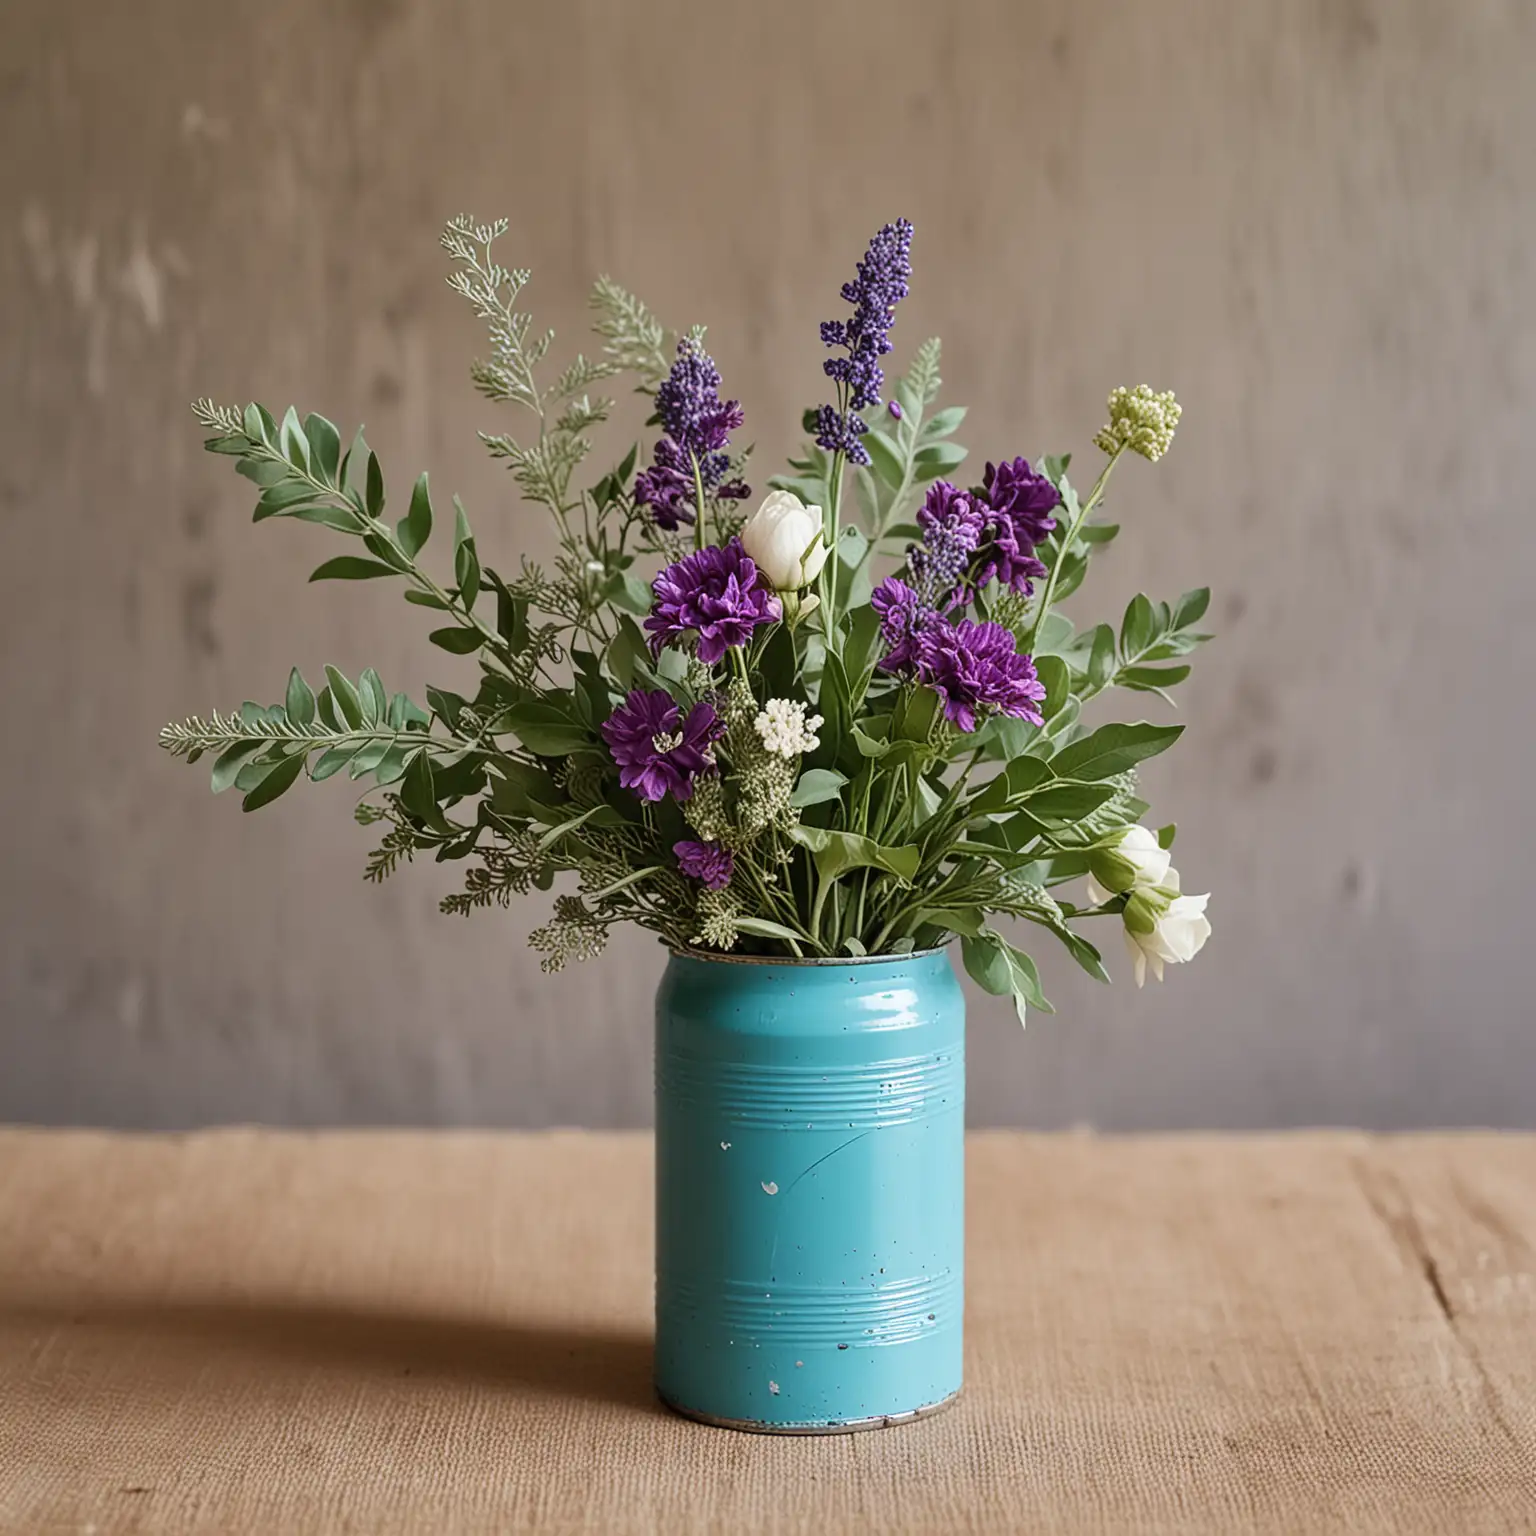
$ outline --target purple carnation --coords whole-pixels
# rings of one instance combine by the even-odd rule
[[[996,464],[987,463],[984,479],[984,505],[991,510],[987,520],[987,538],[975,581],[980,588],[995,576],[1000,584],[1026,595],[1033,590],[1033,580],[1045,578],[1046,568],[1033,552],[1057,525],[1051,514],[1061,503],[1060,491],[1048,477],[1035,471],[1023,456]]]
[[[673,851],[683,874],[700,882],[710,891],[719,891],[727,886],[734,872],[734,855],[717,843],[682,839],[673,845]]]
[[[931,607],[944,607],[981,541],[985,515],[969,493],[941,480],[931,486],[916,519],[922,534],[922,544],[909,549],[909,565],[924,601]]]
[[[711,744],[721,736],[724,728],[711,705],[702,701],[694,705],[684,720],[678,706],[666,691],[635,689],[599,728],[620,771],[621,786],[635,791],[644,800],[656,802],[670,793],[678,802],[690,799],[695,777],[715,767]]]
[[[876,586],[869,601],[880,618],[880,633],[887,649],[879,664],[883,671],[911,673],[918,664],[920,638],[926,627],[938,617],[933,608],[923,602],[918,593],[896,577],[888,577]]]
[[[655,399],[656,412],[667,435],[656,443],[653,466],[638,476],[633,490],[637,504],[650,508],[655,525],[668,531],[695,520],[697,490],[694,477],[695,463],[705,494],[720,499],[743,499],[751,493],[741,480],[725,481],[731,460],[727,448],[730,433],[742,425],[745,417],[739,402],[719,400],[720,373],[717,366],[694,339],[685,337],[678,343],[676,359],[667,378],[659,386]]]
[[[892,349],[889,334],[894,323],[896,304],[908,294],[911,274],[910,249],[914,226],[906,218],[884,226],[871,241],[854,280],[843,285],[841,297],[855,308],[849,321],[823,321],[819,332],[826,347],[845,349],[847,356],[824,361],[824,372],[846,389],[846,411],[823,405],[817,413],[817,443],[827,451],[844,453],[854,463],[869,464],[869,454],[859,440],[867,429],[856,412],[879,405],[885,378],[878,359]]]
[[[633,496],[637,504],[649,507],[656,526],[666,531],[673,531],[683,524],[692,525],[696,521],[695,489],[690,466],[683,459],[675,444],[665,437],[656,444],[653,466],[637,475]]]
[[[645,624],[652,652],[657,654],[668,643],[696,631],[698,659],[710,665],[720,660],[728,647],[746,644],[756,626],[781,619],[782,609],[778,597],[761,581],[754,561],[746,553],[739,539],[733,537],[723,546],[712,546],[691,554],[663,570],[653,581],[654,607]]]
[[[998,623],[963,620],[953,624],[939,618],[924,629],[919,641],[919,677],[941,695],[946,717],[962,731],[969,733],[977,728],[977,710],[988,710],[1040,724],[1044,722],[1037,705],[1046,696],[1030,656],[1018,654],[1013,633]]]

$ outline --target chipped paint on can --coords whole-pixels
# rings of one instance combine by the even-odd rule
[[[656,1385],[663,1400],[685,1414],[730,1427],[785,1433],[837,1432],[903,1422],[950,1401],[960,1390],[962,1370],[964,1154],[964,1001],[945,950],[842,962],[756,961],[672,955],[656,1008],[657,1176]]]

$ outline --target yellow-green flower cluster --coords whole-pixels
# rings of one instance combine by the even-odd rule
[[[1112,391],[1108,399],[1110,421],[1095,435],[1094,444],[1109,455],[1128,448],[1155,463],[1168,449],[1182,413],[1172,391],[1154,392],[1144,384],[1132,389],[1121,386]]]

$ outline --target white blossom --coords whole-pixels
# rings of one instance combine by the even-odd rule
[[[822,508],[804,505],[792,492],[777,490],[770,493],[740,531],[742,545],[769,584],[778,592],[797,592],[810,584],[820,572],[828,554],[822,535]]]
[[[754,727],[766,750],[790,760],[802,753],[814,751],[819,745],[819,738],[813,733],[824,723],[821,715],[807,716],[807,703],[784,699],[770,699],[754,721]]]
[[[1168,878],[1171,870],[1171,853],[1160,845],[1155,833],[1138,824],[1126,827],[1116,840],[1090,852],[1091,874],[1088,885],[1090,898],[1096,906],[1113,895],[1162,885]]]
[[[1143,986],[1149,965],[1155,978],[1161,982],[1165,964],[1188,962],[1199,952],[1212,932],[1210,923],[1204,914],[1209,895],[1180,895],[1177,871],[1170,871],[1168,881],[1160,887],[1139,890],[1132,894],[1123,915],[1126,946],[1132,958],[1138,987]]]

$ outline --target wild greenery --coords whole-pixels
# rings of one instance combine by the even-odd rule
[[[870,594],[882,571],[907,571],[924,497],[968,459],[956,437],[967,411],[941,402],[939,340],[916,347],[879,426],[862,437],[869,464],[809,443],[769,485],[822,510],[829,557],[809,593],[782,593],[782,615],[711,665],[679,643],[653,649],[644,630],[657,570],[742,528],[742,503],[699,490],[695,525],[665,529],[636,498],[637,443],[599,475],[586,467],[615,406],[600,386],[654,393],[670,371],[677,341],[637,298],[603,277],[591,293],[595,349],[561,362],[523,304],[530,273],[498,264],[494,248],[507,226],[458,218],[443,233],[453,286],[485,321],[490,352],[471,369],[476,389],[511,412],[507,431],[481,436],[526,501],[543,506],[558,531],[554,562],[499,571],[484,562],[465,507],[435,501],[425,473],[391,498],[377,454],[318,414],[197,403],[210,452],[229,456],[256,491],[254,519],[314,523],[355,542],[314,569],[311,581],[392,581],[427,621],[429,642],[475,669],[471,686],[427,688],[420,702],[388,689],[376,671],[290,674],[282,699],[166,726],[161,745],[189,761],[211,759],[213,790],[239,790],[246,811],[270,805],[299,780],[345,775],[364,789],[355,817],[381,838],[365,869],[371,882],[420,857],[465,865],[461,889],[442,902],[446,913],[510,906],[533,891],[554,892],[552,916],[529,936],[550,971],[600,952],[614,923],[633,920],[679,949],[813,957],[896,953],[961,938],[966,967],[986,989],[1049,1010],[1024,933],[1047,929],[1089,975],[1108,979],[1099,949],[1080,929],[1106,919],[1132,933],[1140,879],[1113,877],[1116,851],[1149,808],[1138,796],[1137,765],[1175,742],[1181,726],[1088,719],[1110,694],[1166,694],[1187,676],[1209,595],[1202,587],[1168,603],[1136,595],[1118,622],[1076,627],[1060,610],[1119,531],[1099,516],[1112,472],[1138,445],[1119,417],[1098,438],[1105,457],[1085,494],[1072,483],[1066,454],[1039,461],[1060,496],[1053,530],[1035,552],[1048,573],[1026,596],[993,582],[966,595],[970,613],[1008,628],[1044,687],[1038,722],[993,712],[967,732],[947,718],[939,692],[911,674],[882,668],[888,640]],[[665,692],[683,713],[708,700],[719,724],[690,798],[645,799],[622,785],[602,728],[634,689]],[[812,748],[790,756],[769,748],[760,720],[770,700],[800,701],[821,716]],[[730,880],[716,889],[683,872],[673,848],[691,838],[730,854]]]

